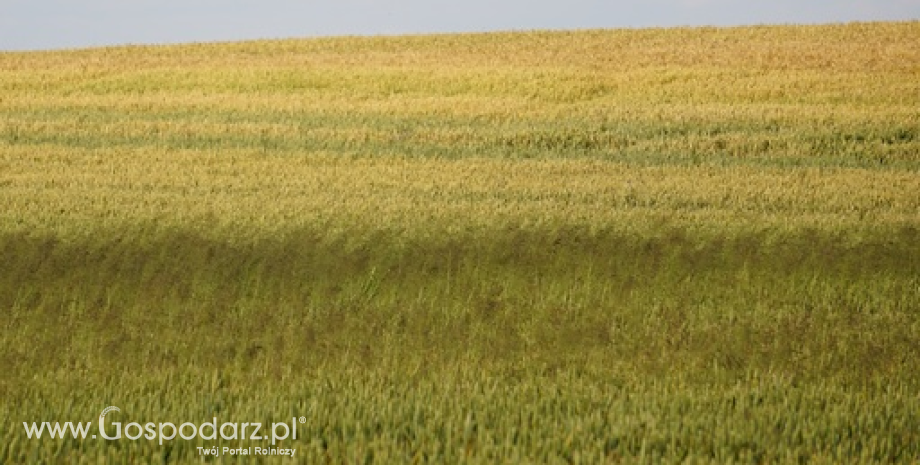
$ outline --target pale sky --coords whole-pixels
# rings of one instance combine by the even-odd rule
[[[803,24],[885,20],[920,20],[920,0],[785,0],[763,1],[723,0],[469,0],[456,1],[436,0],[63,0],[0,0],[0,50],[23,50],[76,48],[109,45],[228,41],[268,38],[288,38],[345,35],[376,35],[545,29],[568,29],[700,25]]]

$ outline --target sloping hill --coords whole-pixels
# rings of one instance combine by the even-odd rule
[[[0,384],[1,462],[197,461],[205,448],[266,446],[246,439],[28,439],[22,422],[92,421],[111,404],[108,422],[265,422],[300,420],[298,437],[280,441],[302,463],[363,461],[473,463],[667,461],[919,461],[920,276],[920,22],[809,26],[655,29],[294,40],[0,54],[0,311]]]

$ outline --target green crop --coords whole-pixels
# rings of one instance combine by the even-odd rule
[[[198,448],[269,446],[249,439],[121,440],[28,437],[22,422],[95,423],[104,408],[117,405],[108,422],[298,422],[298,437],[280,441],[279,447],[296,448],[295,463],[801,463],[914,463],[920,460],[920,62],[920,22],[809,26],[622,30],[291,40],[0,54],[0,387],[0,463],[275,462],[281,457],[205,457]]]

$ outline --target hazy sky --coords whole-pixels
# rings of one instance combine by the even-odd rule
[[[881,20],[920,20],[920,0],[629,0],[336,0],[0,0],[0,50],[56,49],[105,45],[219,41],[267,38],[509,30],[632,27],[688,25],[731,25],[777,23],[818,23]]]

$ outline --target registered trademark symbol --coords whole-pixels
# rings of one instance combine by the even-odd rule
[[[306,423],[306,419],[305,416],[301,416],[299,419],[299,421],[301,424],[305,424]]]

